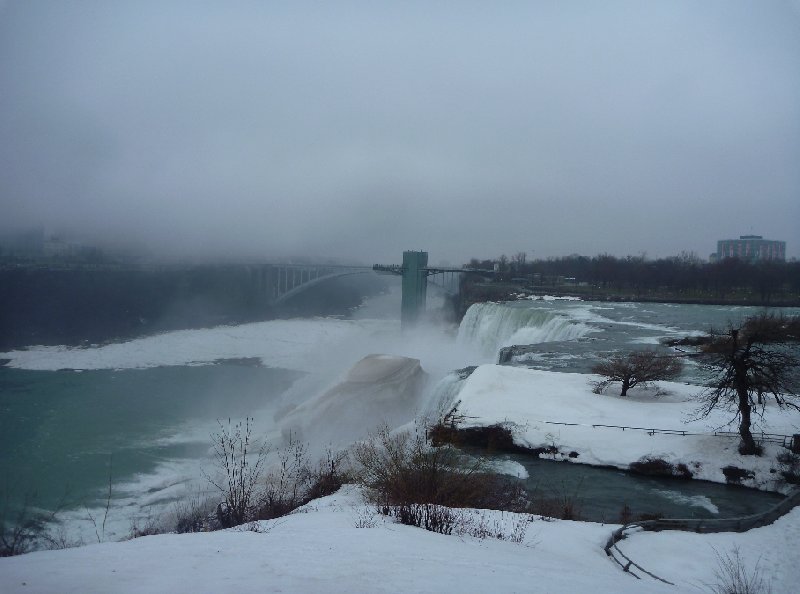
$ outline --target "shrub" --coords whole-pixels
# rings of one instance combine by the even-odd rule
[[[222,527],[226,528],[244,523],[248,518],[248,514],[254,499],[255,490],[260,477],[268,450],[265,444],[258,446],[252,436],[252,418],[247,417],[243,423],[239,422],[232,426],[229,418],[227,427],[219,423],[220,431],[212,435],[214,457],[222,478],[206,476],[207,480],[220,491],[224,499],[217,507],[217,518]]]
[[[772,591],[770,583],[765,580],[760,564],[760,558],[756,563],[753,569],[749,570],[743,561],[742,556],[738,547],[734,547],[731,553],[720,554],[715,551],[717,559],[717,567],[715,571],[715,576],[718,582],[709,586],[713,594],[768,594]]]
[[[308,474],[308,458],[306,445],[290,434],[287,445],[279,452],[277,468],[271,471],[267,476],[265,483],[265,489],[258,499],[253,519],[262,520],[272,519],[286,515],[304,503],[303,498],[305,491],[305,481]]]
[[[727,483],[734,484],[740,484],[743,480],[755,478],[754,472],[749,470],[730,465],[722,468],[722,471]]]
[[[0,557],[8,557],[22,554],[42,548],[51,549],[61,549],[82,544],[70,541],[63,530],[63,525],[61,532],[56,525],[54,533],[51,529],[58,523],[58,516],[66,504],[68,494],[66,491],[60,501],[52,511],[39,511],[35,504],[37,498],[34,493],[26,493],[20,506],[16,510],[12,508],[10,493],[6,492],[3,496],[3,506],[0,510]]]
[[[457,513],[449,507],[428,503],[408,503],[400,505],[384,507],[382,510],[385,514],[396,518],[401,524],[424,528],[429,531],[447,535],[451,534],[459,519]]]
[[[679,463],[674,465],[660,458],[646,456],[639,460],[630,464],[628,469],[633,473],[651,476],[660,476],[687,479],[691,479],[693,475],[689,468],[683,463]]]
[[[168,529],[161,519],[153,515],[152,510],[148,508],[148,512],[143,516],[132,516],[130,519],[130,527],[128,539],[132,539],[147,536],[168,533]]]
[[[217,524],[214,512],[216,506],[212,499],[197,493],[186,499],[175,503],[172,519],[173,531],[179,534],[212,531],[220,528],[221,526]]]
[[[346,482],[347,452],[335,452],[329,449],[314,467],[309,463],[306,446],[291,435],[288,444],[279,452],[277,467],[267,475],[264,490],[258,499],[254,513],[253,519],[258,520],[272,519],[286,515],[315,499],[333,494]]]
[[[334,452],[328,448],[325,458],[319,461],[316,469],[312,470],[309,477],[309,484],[305,494],[305,499],[309,501],[315,499],[327,496],[332,494],[339,490],[348,479],[346,470],[347,458],[347,451]]]
[[[778,454],[777,459],[781,468],[780,472],[788,484],[800,484],[800,455],[792,453],[791,450]]]
[[[469,459],[451,447],[431,447],[419,431],[392,434],[386,426],[365,441],[353,447],[353,452],[355,479],[366,488],[369,498],[375,503],[387,507],[415,504],[430,504],[452,507],[475,507],[501,509],[523,505],[520,501],[523,488],[508,480],[485,471],[483,461]]]

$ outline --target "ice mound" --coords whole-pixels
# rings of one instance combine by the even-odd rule
[[[417,359],[391,355],[371,354],[358,361],[348,372],[342,381],[287,412],[279,419],[284,437],[291,433],[300,440],[311,442],[312,446],[323,446],[343,447],[364,437],[383,423],[394,427],[412,420],[415,416],[426,375]]]

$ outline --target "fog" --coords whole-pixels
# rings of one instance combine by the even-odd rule
[[[800,256],[800,1],[675,1],[379,2],[316,3],[5,0],[0,11],[0,227],[40,226],[96,242],[129,241],[164,257],[330,257],[367,263],[398,262],[404,249],[427,249],[433,263],[522,252],[536,258],[574,253],[667,256],[689,249],[704,257],[716,249],[716,240],[751,233],[787,241],[787,257]]]

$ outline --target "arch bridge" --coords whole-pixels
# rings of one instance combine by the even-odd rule
[[[297,294],[325,281],[339,277],[372,272],[372,268],[363,266],[322,265],[314,264],[277,264],[268,264],[248,265],[248,270],[250,281],[256,293],[265,304],[277,306]]]

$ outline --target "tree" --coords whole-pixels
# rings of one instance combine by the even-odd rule
[[[700,416],[705,417],[715,408],[735,409],[739,424],[739,431],[741,438],[740,453],[751,455],[759,452],[751,431],[752,412],[763,418],[768,399],[772,398],[780,409],[790,408],[800,410],[798,399],[798,373],[800,369],[800,356],[797,351],[800,340],[800,317],[791,318],[769,314],[748,317],[739,328],[730,328],[726,334],[711,337],[707,344],[703,347],[701,357],[714,375],[709,387],[703,392]]]
[[[512,261],[514,270],[518,273],[524,272],[524,268],[526,263],[526,252],[521,251],[512,256]]]
[[[626,396],[629,389],[655,381],[672,379],[678,376],[682,369],[682,361],[672,356],[661,355],[652,350],[633,351],[627,355],[615,354],[594,366],[591,371],[606,378],[598,384],[598,391],[602,391],[610,382],[621,382],[621,391],[620,396]]]

